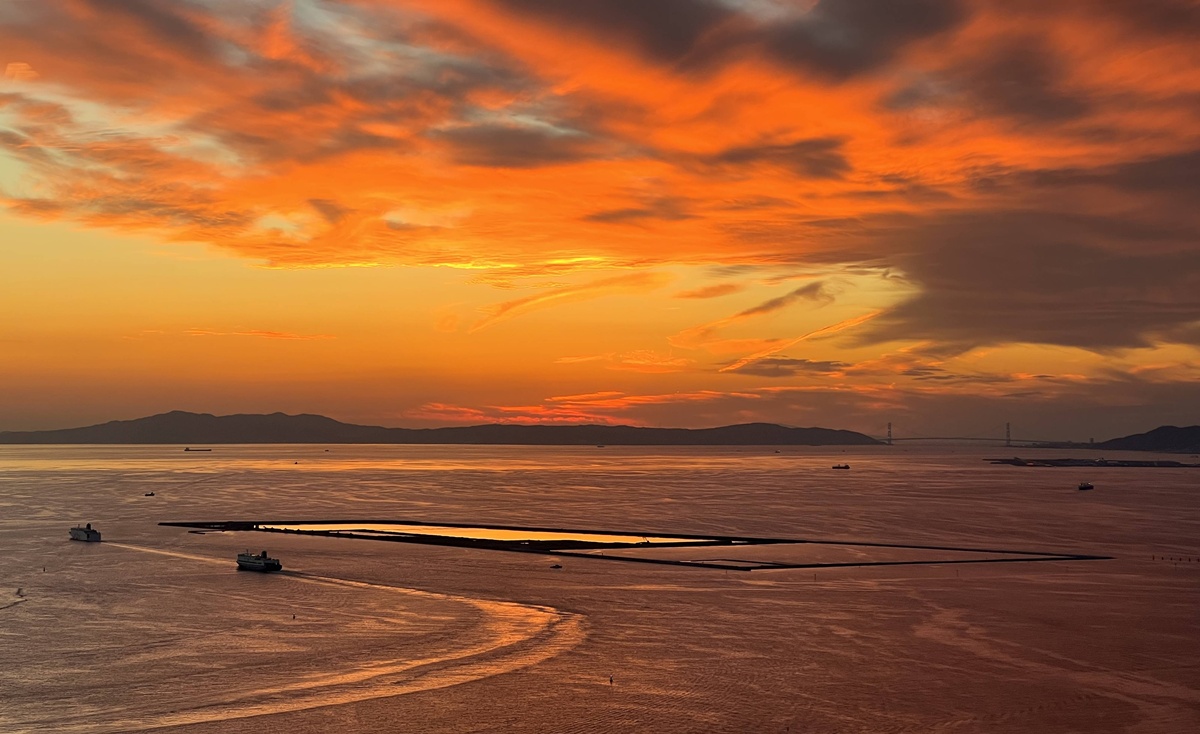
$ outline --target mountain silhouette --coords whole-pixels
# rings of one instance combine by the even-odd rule
[[[1131,435],[1095,444],[1093,448],[1112,450],[1148,451],[1183,453],[1200,453],[1200,425],[1186,427],[1162,426],[1144,433]]]
[[[858,432],[820,428],[796,428],[766,423],[751,423],[703,429],[657,428],[598,425],[528,425],[500,424],[424,429],[391,428],[348,424],[321,415],[245,414],[222,416],[174,411],[143,418],[77,428],[20,432],[0,432],[0,444],[246,444],[250,443],[415,444],[604,445],[875,445],[881,442]]]

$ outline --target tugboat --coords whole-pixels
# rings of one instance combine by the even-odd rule
[[[91,524],[87,522],[86,526],[81,527],[77,526],[69,529],[70,539],[87,542],[101,542],[101,535],[99,531],[92,528]]]
[[[260,554],[256,555],[249,552],[239,553],[237,557],[238,570],[248,570],[261,572],[265,573],[282,570],[282,565],[279,560],[269,557],[264,549]]]
[[[1094,489],[1094,485],[1092,483],[1084,481],[1086,482],[1081,482],[1078,486],[1078,490],[1083,491],[1090,490]]]

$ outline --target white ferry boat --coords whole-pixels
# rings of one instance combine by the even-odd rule
[[[81,527],[77,526],[69,529],[70,539],[87,542],[101,542],[101,535],[99,531],[92,528],[91,524],[87,522],[86,526]]]
[[[270,572],[282,570],[282,565],[279,560],[268,556],[264,549],[260,554],[253,554],[248,551],[244,553],[239,553],[237,557],[238,570],[248,570],[262,572]]]

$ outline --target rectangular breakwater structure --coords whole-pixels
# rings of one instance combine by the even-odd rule
[[[741,571],[1014,562],[1106,560],[1106,556],[1045,551],[886,543],[863,540],[776,538],[605,530],[427,522],[423,520],[274,520],[163,522],[158,525],[188,528],[193,532],[258,532],[445,546],[629,562]]]

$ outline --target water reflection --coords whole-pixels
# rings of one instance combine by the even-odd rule
[[[291,523],[287,524],[257,524],[260,530],[281,531],[335,533],[354,533],[359,535],[390,536],[422,535],[518,542],[523,541],[572,541],[598,543],[612,543],[648,545],[665,543],[676,544],[686,543],[711,544],[715,539],[627,535],[522,529],[508,529],[473,527],[417,525],[402,523]]]

